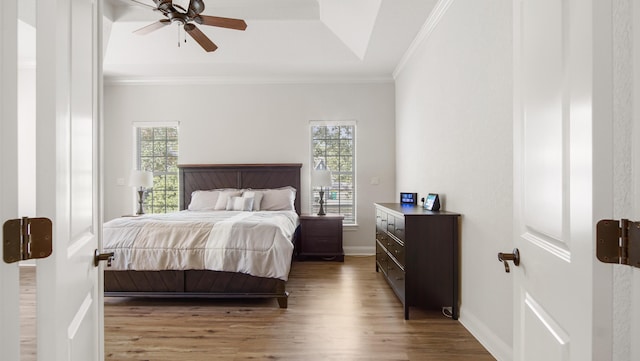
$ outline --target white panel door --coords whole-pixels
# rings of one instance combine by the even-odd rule
[[[0,0],[0,7],[0,224],[4,224],[5,220],[18,218],[18,183],[17,140],[18,135],[17,124],[17,0]],[[0,342],[1,358],[8,360],[19,360],[19,298],[18,263],[8,264],[3,262],[4,257],[0,257]],[[0,255],[3,255],[3,250],[0,246]]]
[[[36,8],[37,17],[36,100],[37,107],[36,128],[36,160],[37,215],[53,220],[53,254],[48,258],[37,261],[37,344],[38,360],[90,361],[103,359],[102,344],[102,312],[103,302],[100,284],[100,268],[94,265],[94,251],[98,248],[101,231],[99,186],[99,147],[100,51],[101,5],[99,0],[38,0]]]
[[[519,267],[511,267],[514,279],[514,360],[579,361],[598,359],[600,344],[593,335],[602,317],[593,317],[594,305],[612,296],[593,286],[599,283],[594,248],[594,228],[599,211],[593,206],[605,190],[609,175],[601,175],[596,171],[600,160],[610,154],[610,133],[599,133],[611,119],[601,116],[601,108],[606,108],[610,91],[607,65],[610,54],[607,50],[607,40],[601,40],[597,31],[607,20],[607,0],[515,0],[514,5],[514,155],[514,231],[515,245],[520,251],[521,262]],[[611,312],[609,308],[598,312]]]

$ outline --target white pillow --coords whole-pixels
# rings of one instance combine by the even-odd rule
[[[250,190],[248,190],[243,192],[242,196],[246,198],[253,198],[253,206],[252,210],[255,211],[259,211],[261,208],[261,202],[263,198],[263,193],[260,191]]]
[[[220,191],[216,190],[210,190],[206,191],[198,190],[191,193],[191,200],[187,210],[195,211],[199,211],[214,210],[219,197]]]
[[[253,206],[254,198],[248,197],[244,197],[237,196],[231,197],[227,200],[226,210],[231,211],[251,211]]]
[[[260,210],[280,211],[281,210],[294,210],[295,212],[295,207],[294,203],[296,194],[296,189],[292,187],[283,187],[283,188],[264,190],[263,192],[263,196],[260,207]]]
[[[241,191],[236,189],[233,190],[227,190],[221,191],[218,198],[215,206],[215,210],[225,210],[227,206],[228,199],[237,196],[241,196]]]

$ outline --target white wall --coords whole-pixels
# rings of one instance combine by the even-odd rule
[[[408,53],[407,61],[396,70],[396,145],[397,191],[418,192],[420,197],[430,192],[438,193],[444,197],[444,209],[461,213],[461,322],[500,360],[510,360],[512,351],[512,277],[497,260],[497,252],[512,250],[512,158],[512,11],[511,2],[500,0],[458,0],[439,2],[435,13],[446,9],[439,20],[431,18]]]
[[[309,173],[310,167],[309,120],[357,120],[357,213],[358,226],[345,230],[344,247],[347,254],[374,254],[374,232],[375,228],[373,202],[396,200],[395,185],[394,86],[391,82],[365,84],[257,84],[141,85],[109,84],[105,89],[105,220],[135,212],[135,196],[133,188],[117,185],[118,178],[126,179],[134,164],[133,122],[180,121],[179,132],[180,141],[179,164],[281,163],[302,163],[302,210],[309,208]],[[370,185],[372,176],[380,179],[380,185]]]

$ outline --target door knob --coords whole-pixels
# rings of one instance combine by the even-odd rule
[[[95,252],[94,261],[94,266],[98,266],[100,261],[107,261],[107,267],[111,267],[112,261],[114,257],[114,252],[104,253],[100,253],[96,248]]]
[[[520,256],[518,248],[514,248],[512,253],[501,253],[503,252],[498,253],[498,260],[502,262],[503,262],[505,268],[505,272],[508,273],[510,272],[510,268],[508,262],[509,261],[513,261],[513,262],[515,266],[519,266],[520,262]]]

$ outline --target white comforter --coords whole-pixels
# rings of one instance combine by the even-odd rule
[[[222,211],[183,211],[170,214],[152,215],[118,218],[105,223],[103,231],[104,237],[103,247],[105,252],[114,252],[115,256],[110,270],[177,270],[200,269],[246,273],[256,276],[288,280],[293,250],[292,237],[299,223],[298,216],[295,211],[274,211],[252,212]]]

